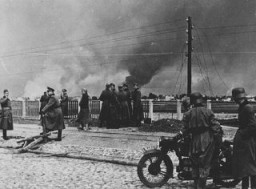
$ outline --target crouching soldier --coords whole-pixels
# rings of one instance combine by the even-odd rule
[[[206,187],[206,180],[209,174],[211,167],[215,150],[216,140],[215,141],[216,136],[222,135],[222,130],[219,123],[214,119],[214,115],[212,111],[204,107],[202,103],[202,95],[199,93],[192,93],[190,97],[190,102],[193,107],[184,114],[183,123],[184,121],[184,134],[190,135],[191,139],[189,150],[189,154],[192,160],[192,174],[195,184],[195,189],[202,189]]]
[[[49,97],[49,101],[48,102],[42,110],[41,113],[44,114],[45,114],[44,119],[45,126],[46,128],[46,132],[52,131],[54,130],[58,130],[58,136],[57,141],[61,141],[62,137],[62,129],[65,129],[63,114],[61,108],[60,104],[54,93],[54,89],[53,89],[49,87],[48,86],[47,91]]]
[[[3,139],[6,140],[8,139],[7,134],[7,130],[13,130],[13,123],[11,103],[10,99],[8,98],[9,94],[9,93],[7,89],[5,89],[3,98],[0,99],[0,101],[2,109],[2,118],[0,124],[0,129],[4,130],[3,131]]]

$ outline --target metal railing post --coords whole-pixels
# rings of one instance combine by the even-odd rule
[[[153,100],[151,99],[149,99],[149,119],[150,117],[152,122],[154,118],[153,117]]]
[[[177,99],[177,118],[178,120],[182,120],[182,116],[181,105],[181,100]]]
[[[26,116],[26,101],[24,100],[20,101],[22,102],[22,118],[25,118]]]
[[[210,109],[211,111],[211,100],[207,100],[207,109]]]

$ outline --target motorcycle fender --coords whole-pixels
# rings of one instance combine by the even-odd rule
[[[157,149],[152,149],[144,151],[143,155],[144,154],[145,155],[153,153],[157,153],[161,154],[161,150]]]
[[[150,149],[152,150],[148,150],[144,152],[144,155],[151,154],[156,154],[154,153],[162,154],[161,150],[157,149]],[[170,167],[172,171],[171,172],[170,177],[173,178],[173,163],[169,156],[166,154],[163,155],[168,159],[170,163]]]

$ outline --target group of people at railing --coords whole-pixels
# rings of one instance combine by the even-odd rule
[[[106,88],[102,92],[100,96],[99,100],[102,101],[102,106],[99,118],[100,122],[100,127],[112,128],[116,129],[121,127],[134,126],[139,127],[144,117],[143,112],[143,108],[141,100],[141,94],[139,86],[135,83],[133,87],[134,90],[131,92],[129,89],[127,84],[119,85],[117,92],[115,88],[115,84],[111,83],[110,84],[106,84]]]

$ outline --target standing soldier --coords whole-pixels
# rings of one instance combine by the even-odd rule
[[[5,88],[3,98],[0,99],[0,101],[2,109],[2,119],[0,125],[0,129],[4,130],[3,131],[3,138],[4,140],[8,140],[7,134],[7,130],[13,130],[13,123],[11,103],[10,99],[8,98],[9,94],[8,90],[6,89]]]
[[[135,83],[134,86],[134,90],[132,95],[133,105],[133,116],[132,116],[135,123],[135,126],[138,127],[141,125],[141,121],[144,119],[143,108],[141,100],[141,93],[139,89],[138,84]]]
[[[102,101],[102,105],[99,118],[100,122],[100,126],[101,128],[104,124],[105,122],[106,127],[109,127],[110,117],[110,103],[111,93],[110,88],[112,87],[108,84],[106,84],[106,86],[105,90],[103,90],[99,98],[100,101]]]
[[[232,91],[232,97],[237,104],[239,105],[238,114],[239,123],[239,127],[235,135],[234,141],[233,156],[233,177],[238,179],[242,179],[242,189],[248,189],[249,185],[249,176],[251,179],[251,188],[256,189],[256,123],[255,114],[253,108],[249,103],[246,98],[245,92],[244,88],[234,88]]]
[[[84,87],[81,91],[82,93],[82,97],[79,103],[80,109],[80,113],[79,111],[77,122],[79,122],[81,126],[82,127],[78,127],[78,129],[82,129],[83,130],[85,126],[87,131],[88,130],[89,130],[88,124],[89,114],[89,97],[86,89]]]
[[[117,95],[120,106],[119,113],[119,117],[120,121],[119,123],[121,127],[123,126],[127,127],[129,124],[130,116],[128,104],[127,99],[126,93],[124,91],[122,86],[118,86],[119,91],[118,91]]]
[[[44,91],[44,95],[41,96],[40,101],[40,113],[42,110],[48,102],[49,98],[46,91],[45,93]],[[40,115],[40,119],[42,122],[42,115],[41,117]],[[41,121],[41,126],[42,124],[42,123]]]
[[[62,137],[62,130],[65,129],[64,120],[62,112],[59,101],[58,100],[55,96],[53,88],[47,87],[47,91],[49,98],[49,100],[45,107],[42,109],[41,113],[45,114],[44,120],[45,118],[45,124],[46,130],[47,132],[55,130],[58,130],[58,136],[57,141],[61,141]]]
[[[132,112],[132,108],[131,99],[132,101],[131,93],[129,89],[127,84],[125,84],[127,83],[123,84],[123,88],[125,93],[128,105],[130,117],[131,119]]]
[[[188,134],[191,136],[191,140],[189,144],[189,154],[192,160],[192,176],[194,180],[196,189],[204,189],[206,185],[206,180],[209,174],[213,157],[215,150],[216,138],[222,135],[222,130],[219,123],[214,119],[214,115],[212,111],[202,106],[202,95],[199,93],[192,93],[190,97],[190,102],[193,106],[191,109],[184,113],[184,119],[183,117],[184,127],[184,135]]]
[[[68,116],[68,99],[67,90],[65,89],[62,90],[61,98],[60,102],[63,115],[65,118]]]
[[[48,102],[49,98],[47,94],[47,92],[43,92],[45,93],[41,96],[40,101],[40,112]]]
[[[120,104],[118,100],[117,93],[115,89],[115,84],[111,83],[110,86],[111,86],[110,90],[111,88],[110,104],[110,124],[108,128],[117,129],[119,128],[119,124],[118,121],[120,117],[119,111],[120,109]]]

